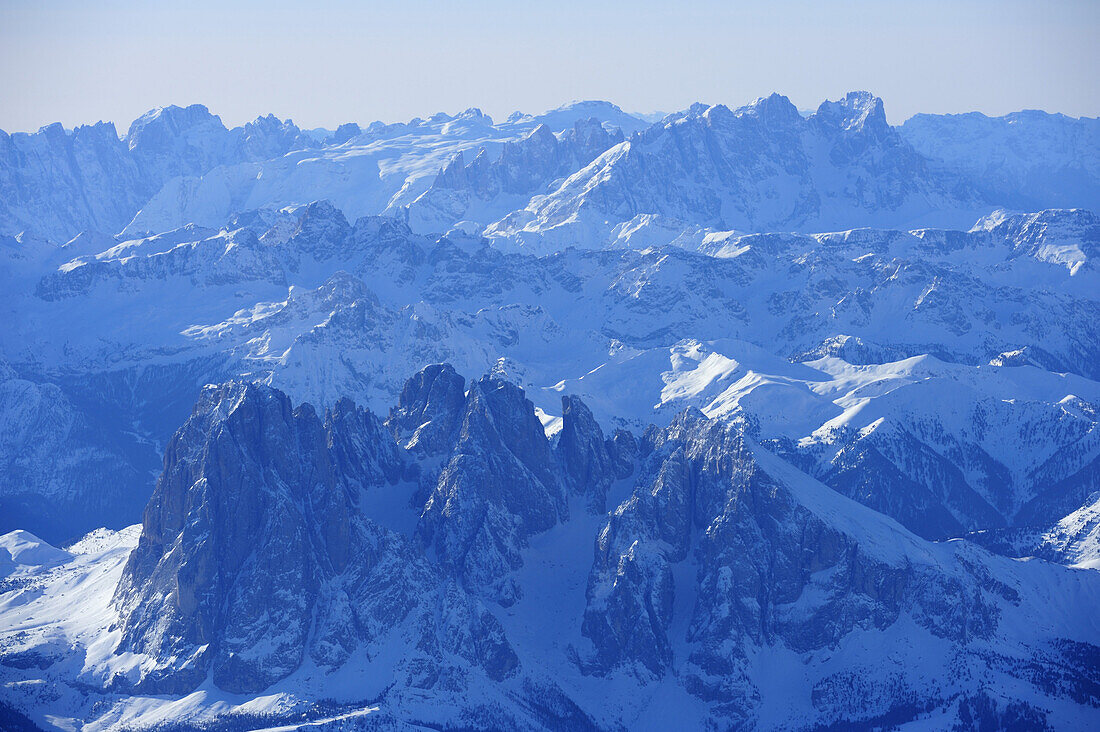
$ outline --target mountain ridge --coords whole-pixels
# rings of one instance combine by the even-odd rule
[[[61,243],[84,231],[151,233],[194,221],[209,225],[241,209],[307,203],[342,185],[331,177],[351,164],[355,180],[340,204],[351,218],[411,205],[455,153],[484,146],[493,157],[503,141],[517,141],[540,124],[548,124],[557,135],[571,129],[575,123],[594,117],[604,126],[630,136],[701,114],[711,107],[699,103],[650,125],[605,102],[580,102],[538,115],[514,114],[498,125],[475,108],[454,116],[442,113],[404,123],[343,124],[336,132],[303,130],[270,114],[231,129],[202,105],[158,107],[132,123],[126,135],[119,135],[110,122],[67,130],[54,123],[34,133],[0,133],[0,155],[5,161],[0,187],[6,204],[0,211],[0,235],[30,230]],[[887,125],[878,100],[866,92],[853,92],[839,102],[824,102],[814,114],[822,121],[836,105],[853,104],[863,112],[875,112],[848,133],[873,120],[880,136],[895,130],[930,162],[936,176],[960,182],[973,191],[951,205],[956,206],[978,192],[977,207],[967,204],[964,219],[997,208],[1095,207],[1097,128],[1095,120],[1022,112],[995,119],[970,115],[918,115],[897,128]],[[975,144],[978,134],[994,135],[1013,150],[1014,166],[1002,167],[990,186],[989,151],[995,146]],[[795,123],[803,117],[788,103],[768,122]],[[780,95],[773,95],[732,111],[743,115],[766,99],[774,109]],[[297,171],[277,162],[289,152],[297,152]],[[480,228],[494,224],[492,211],[481,212]],[[1030,151],[1022,141],[1037,138],[1043,145]],[[926,127],[948,143],[935,145]],[[437,230],[442,233],[462,219],[452,219]],[[980,122],[993,131],[978,133],[972,128]],[[253,180],[259,173],[270,179],[259,186]],[[516,212],[530,203],[515,199]]]
[[[157,108],[120,135],[110,124],[0,136],[0,546],[0,723],[53,729],[374,728],[610,729],[1091,728],[1099,721],[1100,492],[1100,151],[1095,120],[1041,114],[920,116],[894,127],[873,93],[853,92],[805,113],[776,93],[742,106],[697,104],[648,122],[601,101],[494,120],[477,108],[399,122],[307,130],[269,115],[231,129],[202,105]]]
[[[849,724],[888,713],[909,721],[932,709],[962,716],[971,673],[999,686],[986,702],[1000,715],[1058,724],[1095,715],[1086,662],[1054,650],[1064,647],[1095,654],[1100,632],[1083,612],[1100,592],[1100,575],[1037,562],[1016,564],[966,543],[929,544],[880,514],[852,502],[755,444],[744,421],[711,419],[692,409],[682,411],[666,428],[651,427],[639,442],[631,492],[615,510],[573,513],[550,503],[547,523],[532,523],[535,500],[512,501],[478,478],[485,469],[461,456],[481,455],[490,476],[503,476],[495,461],[520,460],[529,475],[601,470],[613,481],[621,475],[577,446],[600,444],[600,431],[576,400],[565,410],[569,439],[552,446],[540,430],[495,432],[512,419],[535,420],[534,408],[517,387],[488,376],[472,384],[454,433],[441,444],[454,453],[444,468],[406,452],[376,417],[345,400],[323,418],[272,388],[237,381],[207,388],[166,451],[164,470],[139,531],[117,538],[100,530],[63,553],[52,553],[28,534],[3,536],[0,546],[22,546],[9,576],[31,587],[79,581],[94,571],[100,589],[82,594],[86,619],[21,631],[32,617],[49,616],[54,590],[1,610],[11,628],[0,671],[7,678],[43,678],[90,696],[69,712],[94,721],[106,709],[133,728],[156,724],[157,708],[197,687],[234,694],[232,706],[197,704],[186,714],[191,723],[229,724],[246,709],[267,710],[274,720],[332,714],[309,701],[318,682],[344,689],[344,678],[359,680],[332,698],[338,711],[371,697],[382,722],[413,718],[493,726],[558,727],[570,719],[591,729],[643,723],[624,706],[644,688],[659,683],[672,711],[704,724]],[[564,644],[550,650],[517,630],[515,612],[532,612],[524,595],[546,571],[527,541],[569,541],[578,530],[596,544],[588,581],[570,585],[569,596],[583,598],[582,614],[562,616],[539,629]],[[894,645],[910,665],[885,683],[865,685],[836,705],[831,690],[868,659],[859,649],[863,635],[889,638],[897,631],[925,638],[926,646]],[[416,517],[425,479],[447,495],[450,521],[502,543],[440,544],[429,533],[395,530],[402,514]],[[432,366],[407,382],[403,411],[430,404],[433,422],[455,411],[438,380],[457,384],[448,366]],[[777,645],[809,667],[794,684],[779,685],[754,671],[753,656]],[[1072,599],[1037,628],[1030,620],[1040,585]],[[88,644],[85,670],[73,672],[54,649],[62,639]],[[849,671],[841,672],[817,655],[838,648]],[[782,712],[765,701],[794,691],[795,703]],[[438,526],[428,494],[417,523]],[[482,576],[448,560],[473,553]],[[962,656],[965,673],[936,664]],[[1048,673],[1066,679],[1064,688],[1042,681]],[[503,548],[517,553],[511,561],[492,561]],[[606,692],[600,700],[581,690],[594,684]],[[119,618],[105,636],[93,628]],[[532,532],[528,540],[510,528],[519,525]],[[239,699],[280,699],[278,706]],[[563,483],[550,490],[562,500]]]

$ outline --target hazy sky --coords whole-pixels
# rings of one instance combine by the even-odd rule
[[[498,119],[516,109],[538,112],[573,99],[608,99],[631,111],[676,110],[696,101],[737,105],[778,90],[803,109],[853,89],[868,89],[883,97],[890,122],[899,123],[917,111],[1004,113],[1023,108],[1038,108],[1075,115],[1100,116],[1100,0],[872,0],[650,2],[547,1],[391,2],[243,2],[195,0],[184,2],[0,0],[0,129],[27,131],[56,120],[69,126],[106,119],[125,130],[131,120],[153,106],[202,102],[231,126],[271,111],[304,127],[333,126],[342,121],[397,120],[477,106]]]

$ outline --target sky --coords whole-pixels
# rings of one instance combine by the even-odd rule
[[[346,122],[397,121],[476,106],[499,120],[514,110],[537,113],[575,99],[607,99],[632,112],[675,111],[698,101],[736,106],[777,90],[805,110],[855,89],[867,89],[883,97],[890,122],[897,125],[913,114],[980,111],[994,116],[1025,108],[1100,117],[1100,0],[818,0],[634,2],[561,0],[350,2],[346,0],[278,1],[0,0],[0,130],[29,131],[58,120],[66,126],[112,120],[122,133],[133,119],[157,105],[203,103],[233,126],[270,112],[309,128]]]

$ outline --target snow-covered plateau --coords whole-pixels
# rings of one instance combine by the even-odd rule
[[[739,107],[698,104],[654,122],[599,101],[494,121],[476,109],[406,122],[306,131],[270,115],[231,130],[201,105],[151,110],[120,136],[110,124],[0,136],[0,729],[24,730],[679,729],[1100,729],[1100,217],[1100,120],[1029,111],[1004,116],[919,115],[894,128],[874,95],[858,91],[803,114],[779,94]]]

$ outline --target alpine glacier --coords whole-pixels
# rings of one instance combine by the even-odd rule
[[[1086,729],[1100,726],[1100,188],[1100,121],[1026,110],[1003,117],[923,114],[892,127],[879,98],[857,91],[803,114],[778,93],[743,106],[697,104],[654,121],[592,100],[495,122],[479,110],[310,131],[269,115],[232,129],[201,105],[152,109],[120,136],[110,123],[0,135],[0,560],[0,728],[69,730],[310,729]]]

